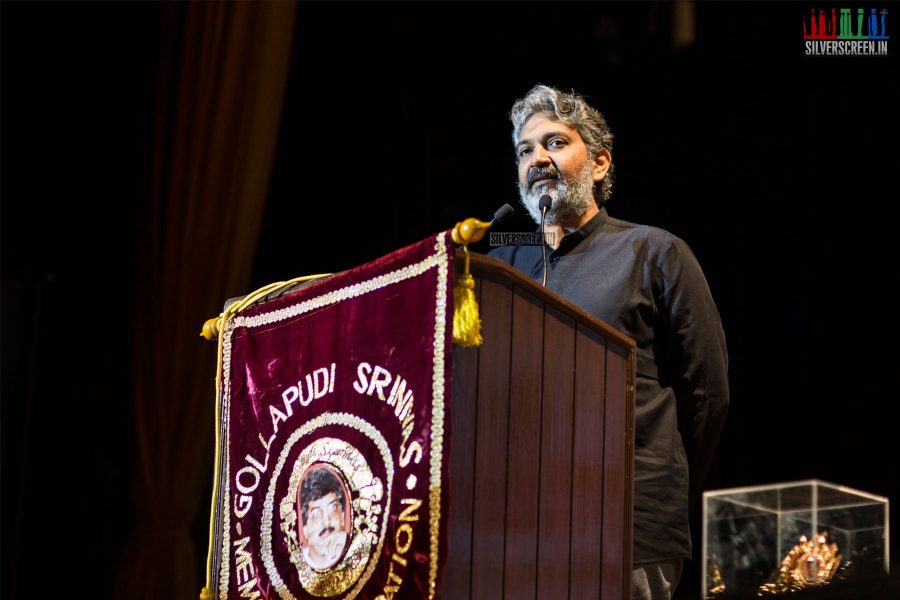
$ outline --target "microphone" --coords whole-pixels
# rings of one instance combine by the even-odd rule
[[[542,262],[543,266],[542,285],[546,288],[547,274],[548,269],[547,252],[546,235],[544,230],[546,213],[552,208],[553,200],[550,195],[545,194],[540,197],[538,205],[541,212],[540,234],[542,242]]]
[[[553,200],[548,194],[545,194],[540,197],[538,205],[540,211],[543,216],[547,210],[552,209]]]
[[[514,213],[514,209],[511,205],[507,203],[498,209],[494,214],[491,224],[499,223],[507,219],[510,215]]]

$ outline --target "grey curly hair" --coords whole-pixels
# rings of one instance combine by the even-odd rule
[[[607,149],[611,154],[613,146],[613,136],[602,113],[590,106],[582,96],[574,92],[565,92],[539,83],[531,89],[526,95],[515,102],[510,113],[510,119],[513,125],[512,136],[514,147],[518,145],[520,133],[525,123],[532,115],[541,112],[553,112],[558,120],[573,128],[578,132],[588,149],[591,159],[597,156],[602,149]],[[605,204],[611,197],[614,178],[614,166],[610,164],[610,168],[605,177],[599,184],[599,195],[595,189],[595,199],[599,205]]]

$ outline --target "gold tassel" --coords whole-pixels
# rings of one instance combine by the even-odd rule
[[[481,345],[483,341],[481,333],[481,320],[479,314],[479,308],[474,294],[475,283],[469,269],[469,256],[467,246],[462,246],[465,253],[464,274],[455,281],[453,293],[454,299],[453,339],[455,344],[465,347],[475,347]]]
[[[208,587],[204,587],[201,591],[200,596],[200,600],[212,600],[213,596],[211,591]]]

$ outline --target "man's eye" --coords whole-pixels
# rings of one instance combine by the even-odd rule
[[[565,141],[561,139],[554,139],[549,142],[548,147],[555,148],[557,148],[565,146]]]
[[[531,149],[526,147],[526,148],[520,148],[517,154],[519,158],[521,158],[525,156],[531,152]]]

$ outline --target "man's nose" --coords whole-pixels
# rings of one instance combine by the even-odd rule
[[[552,161],[549,152],[541,146],[538,146],[533,150],[531,158],[533,167],[543,167],[552,164]]]

